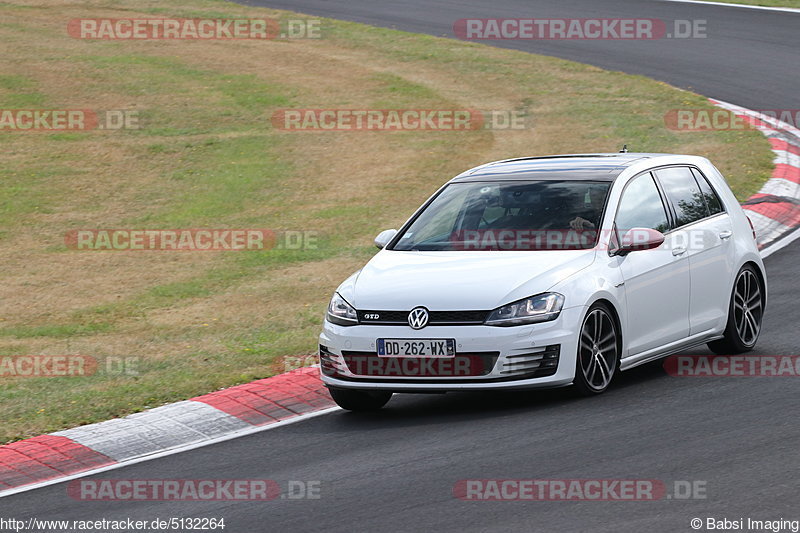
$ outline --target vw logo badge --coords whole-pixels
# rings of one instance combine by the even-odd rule
[[[408,316],[408,322],[410,327],[416,330],[424,328],[428,323],[429,318],[429,314],[427,310],[423,307],[417,307],[410,312]]]

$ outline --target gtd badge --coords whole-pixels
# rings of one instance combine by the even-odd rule
[[[429,316],[427,309],[423,307],[417,307],[410,312],[408,316],[408,322],[410,327],[416,330],[424,328],[428,324]]]

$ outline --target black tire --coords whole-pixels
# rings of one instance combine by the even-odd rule
[[[764,308],[764,290],[757,271],[752,265],[746,265],[738,272],[731,294],[729,306],[727,323],[723,339],[710,342],[708,346],[711,351],[719,355],[730,355],[742,353],[752,350],[756,343],[760,334]]]
[[[575,376],[573,383],[575,391],[583,396],[593,396],[605,392],[611,383],[618,370],[621,346],[619,329],[611,311],[606,304],[599,303],[590,307],[582,323],[579,334]]]
[[[367,391],[329,387],[329,392],[334,400],[341,408],[352,411],[373,411],[378,410],[384,406],[392,396],[392,392],[388,391]]]

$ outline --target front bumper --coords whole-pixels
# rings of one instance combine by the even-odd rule
[[[510,327],[496,327],[480,325],[458,326],[429,326],[420,330],[398,325],[371,325],[339,326],[326,321],[319,339],[321,354],[321,378],[326,385],[335,387],[368,390],[390,390],[396,392],[436,392],[478,390],[506,390],[564,386],[572,383],[575,373],[578,333],[584,310],[581,306],[563,309],[558,318],[550,322]],[[481,370],[467,376],[457,361],[439,361],[444,371],[435,376],[417,372],[414,376],[396,372],[389,375],[378,375],[368,371],[371,359],[376,359],[377,338],[424,339],[456,339],[456,358],[461,358],[462,365],[478,364]],[[542,364],[538,371],[532,371],[537,361]],[[546,371],[545,366],[555,366],[555,371]],[[557,364],[553,365],[554,348]]]

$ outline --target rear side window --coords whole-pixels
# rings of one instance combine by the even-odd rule
[[[687,225],[707,217],[709,214],[704,197],[691,170],[687,167],[669,167],[656,170],[655,173],[664,190],[668,200],[672,207],[676,218],[676,227]]]
[[[696,179],[708,207],[710,215],[714,215],[724,211],[720,199],[704,175],[696,169],[691,169]]]
[[[617,212],[616,223],[617,230],[623,235],[632,228],[648,228],[666,232],[669,227],[667,216],[660,194],[650,173],[646,173],[635,178],[626,186],[621,198]]]

